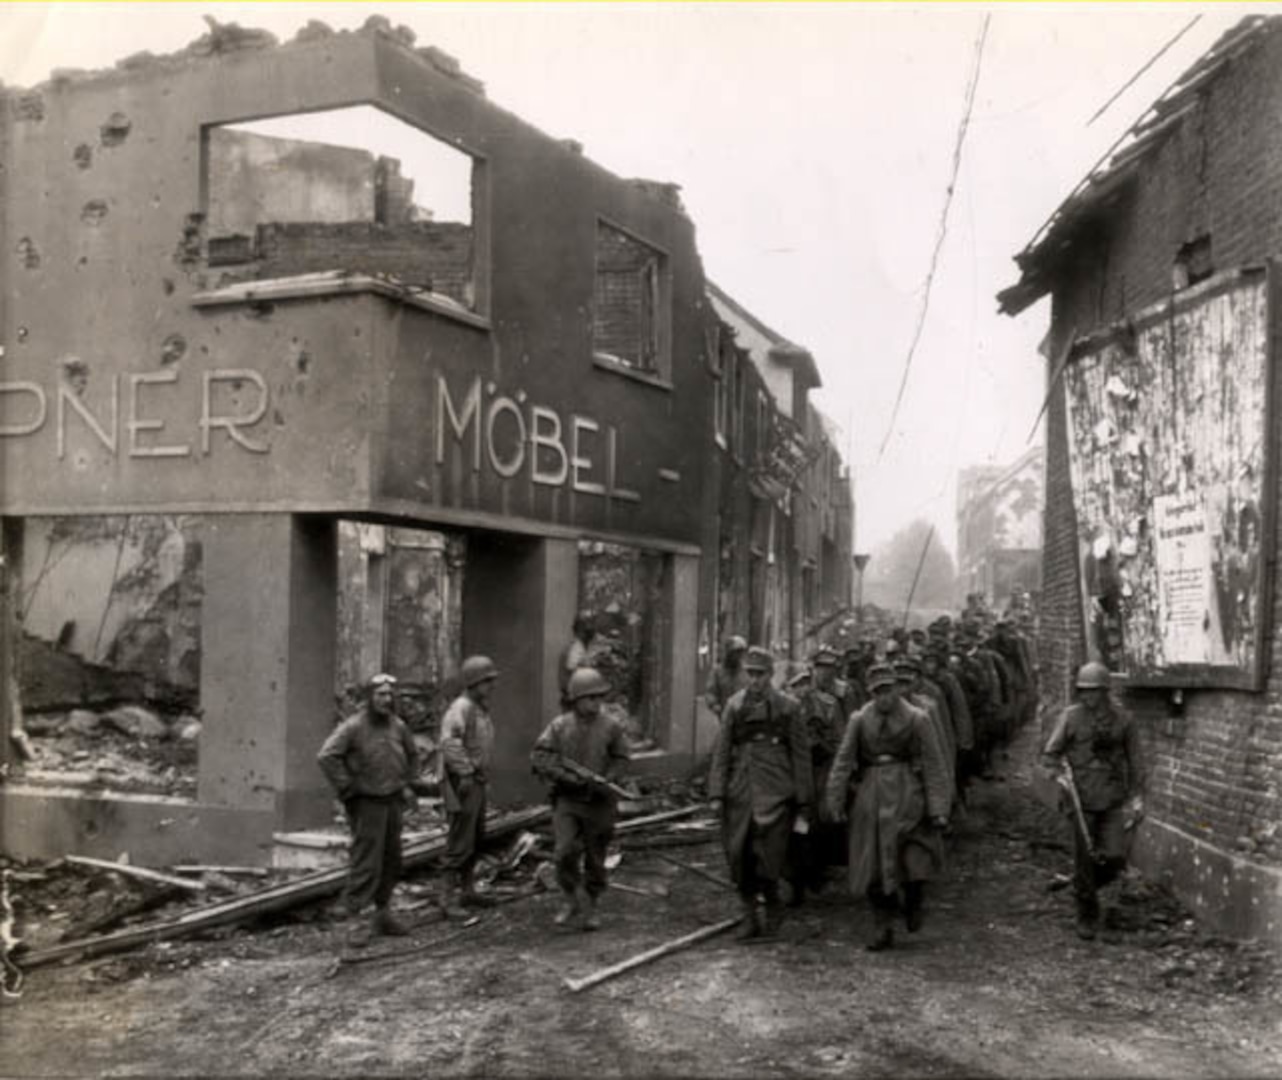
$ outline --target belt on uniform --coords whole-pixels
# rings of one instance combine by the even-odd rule
[[[869,763],[871,765],[884,765],[906,763],[907,759],[888,754],[880,754],[874,756]]]

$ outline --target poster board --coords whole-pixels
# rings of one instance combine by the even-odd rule
[[[1266,637],[1271,611],[1275,459],[1272,399],[1272,294],[1276,275],[1271,266],[1223,273],[1137,314],[1128,322],[1076,343],[1063,377],[1073,498],[1078,531],[1083,616],[1089,650],[1128,685],[1261,689],[1267,672]]]

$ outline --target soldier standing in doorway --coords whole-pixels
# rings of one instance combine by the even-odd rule
[[[742,660],[747,648],[747,641],[739,635],[731,635],[724,641],[722,663],[712,672],[705,693],[705,700],[710,709],[720,718],[726,705],[732,696],[746,685],[747,678],[742,666]]]
[[[349,933],[348,944],[358,947],[368,944],[371,934],[403,936],[409,931],[390,914],[389,903],[401,872],[403,803],[413,799],[411,783],[418,773],[418,754],[410,729],[394,712],[396,678],[380,673],[367,683],[367,704],[341,722],[329,735],[318,753],[318,763],[343,805],[352,833],[348,874],[343,900],[350,915],[356,918],[371,901],[375,907],[368,927],[356,926]]]
[[[1135,720],[1113,702],[1109,692],[1110,676],[1106,665],[1094,660],[1080,667],[1075,681],[1079,700],[1063,710],[1045,746],[1043,763],[1057,774],[1066,793],[1075,841],[1074,891],[1077,909],[1077,933],[1086,941],[1095,937],[1100,914],[1098,890],[1118,877],[1125,865],[1130,832],[1143,817],[1145,770]]]
[[[748,686],[734,694],[726,705],[712,761],[709,789],[711,806],[721,820],[725,853],[745,911],[739,938],[774,937],[784,915],[778,886],[785,867],[792,827],[808,828],[813,794],[813,774],[806,726],[794,699],[772,688],[773,657],[764,647],[749,647],[743,665],[748,677]],[[757,912],[758,895],[764,900],[764,913]]]
[[[485,833],[488,775],[494,744],[494,729],[489,710],[490,697],[499,672],[489,656],[466,657],[459,672],[464,688],[446,710],[440,725],[441,787],[448,828],[447,849],[442,865],[444,877],[439,903],[447,918],[463,918],[468,914],[459,907],[488,907],[492,901],[475,890],[474,871]]]

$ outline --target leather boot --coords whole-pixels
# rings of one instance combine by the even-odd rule
[[[371,940],[371,930],[368,922],[353,912],[345,935],[344,944],[348,949],[362,949],[368,946]]]
[[[443,879],[440,893],[438,899],[438,905],[442,915],[447,919],[465,919],[469,917],[467,911],[462,908],[459,902],[459,882],[457,874],[453,872],[447,872]]]
[[[767,891],[765,898],[765,907],[762,931],[762,937],[773,939],[777,937],[783,920],[784,912],[784,905],[780,898],[777,887]]]
[[[572,926],[581,916],[581,909],[577,891],[567,891],[563,893],[565,898],[561,908],[554,918],[554,922],[557,926],[566,927]]]
[[[736,939],[742,941],[748,941],[759,936],[761,929],[759,921],[755,897],[741,897],[742,911],[742,920],[736,932]]]
[[[393,916],[387,907],[377,907],[371,919],[371,934],[376,935],[399,937],[409,936],[410,932],[407,926]]]
[[[905,920],[906,928],[909,933],[915,933],[921,929],[923,918],[922,912],[923,892],[923,882],[907,882],[904,887],[905,899]]]
[[[893,947],[894,935],[893,929],[894,911],[886,902],[875,905],[873,910],[874,922],[873,934],[865,946],[868,951],[882,951]]]
[[[584,891],[580,904],[583,913],[581,926],[584,931],[594,931],[600,929],[601,923],[597,910],[597,898]]]

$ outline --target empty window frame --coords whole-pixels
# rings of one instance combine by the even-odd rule
[[[302,114],[292,114],[207,127],[204,142],[204,183],[209,262],[246,281],[336,271],[383,277],[444,303],[483,314],[486,281],[476,216],[482,163],[465,152],[371,105],[362,105]]]
[[[664,379],[670,378],[669,346],[671,297],[667,254],[603,219],[597,221],[593,322],[593,350],[595,358]]]

